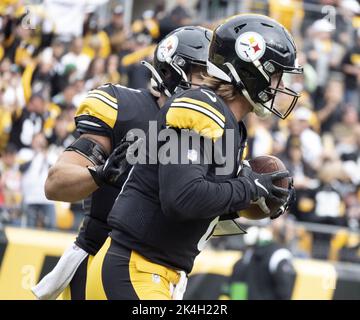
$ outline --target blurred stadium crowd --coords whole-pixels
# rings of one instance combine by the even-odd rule
[[[83,215],[81,204],[54,203],[46,199],[43,189],[48,170],[60,154],[76,137],[73,118],[77,107],[88,91],[107,82],[118,83],[134,88],[148,87],[150,74],[139,62],[144,59],[151,61],[155,45],[170,31],[182,25],[201,24],[209,28],[219,23],[218,16],[203,20],[198,13],[204,1],[195,2],[195,6],[188,8],[185,1],[174,1],[169,9],[164,1],[154,1],[151,10],[147,10],[127,28],[124,18],[124,8],[119,1],[74,1],[65,8],[50,0],[30,6],[23,1],[5,0],[0,3],[0,220],[2,224],[53,229],[77,230]],[[337,241],[350,250],[344,260],[359,261],[360,240],[358,236],[360,225],[360,6],[358,0],[301,0],[270,1],[234,1],[247,11],[267,14],[285,25],[294,34],[298,44],[300,64],[304,66],[304,77],[297,77],[291,85],[303,93],[292,115],[283,122],[273,117],[263,121],[252,115],[246,119],[249,133],[248,158],[270,153],[279,156],[294,176],[297,198],[289,213],[294,221],[322,225],[344,227],[348,232],[337,236]],[[321,232],[315,238],[330,242],[334,240],[334,234]],[[328,254],[320,250],[316,257],[329,258]],[[333,6],[334,11],[322,12],[325,5]],[[109,14],[104,16],[99,9],[105,7]],[[217,1],[218,5],[225,6],[228,1]]]

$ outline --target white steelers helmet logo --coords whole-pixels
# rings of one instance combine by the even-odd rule
[[[243,60],[248,62],[252,62],[257,60],[261,58],[264,53],[266,48],[266,44],[264,38],[259,34],[255,32],[246,32],[237,38],[235,45],[235,49],[238,56]]]
[[[178,45],[179,40],[178,40],[177,36],[173,35],[163,40],[159,45],[157,52],[157,59],[162,62],[164,62],[167,58],[172,56],[176,50]]]

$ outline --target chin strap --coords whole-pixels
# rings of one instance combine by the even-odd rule
[[[149,63],[145,61],[141,61],[141,64],[145,66],[145,67],[149,69],[153,76],[151,79],[151,85],[154,90],[157,91],[161,92],[162,90],[160,89],[162,89],[166,96],[171,97],[171,93],[169,91],[166,87],[163,80],[162,79],[159,74],[153,66]]]
[[[250,96],[239,76],[234,67],[231,63],[227,62],[223,64],[226,65],[230,71],[233,77],[236,82],[236,87],[238,87],[241,91],[241,92],[251,105],[252,106],[252,110],[255,114],[261,118],[265,118],[269,116],[272,112],[265,108],[260,104],[256,103]]]

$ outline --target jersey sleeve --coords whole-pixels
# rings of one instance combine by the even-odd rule
[[[159,194],[164,214],[169,217],[181,220],[204,219],[213,218],[248,207],[250,203],[249,187],[245,182],[238,178],[217,182],[209,178],[208,172],[212,166],[212,152],[209,153],[206,143],[211,143],[215,145],[214,140],[218,139],[224,134],[225,122],[225,117],[221,110],[221,105],[211,104],[200,96],[199,92],[195,92],[195,97],[189,97],[188,93],[184,96],[174,98],[169,104],[169,108],[165,116],[167,127],[176,129],[177,138],[169,140],[167,147],[173,142],[177,151],[177,162],[162,161],[166,156],[166,149],[160,148],[159,153]],[[191,133],[199,137],[200,142],[199,148],[195,148],[194,144],[190,145],[180,140],[186,137],[189,130],[195,131]]]
[[[225,117],[222,111],[222,107],[214,94],[209,91],[193,91],[189,90],[181,96],[174,99],[171,103],[166,115],[166,126],[179,129],[187,129],[192,130],[204,137],[211,139],[215,141],[221,137],[224,133],[225,123]]]
[[[83,100],[78,109],[75,116],[76,129],[81,133],[88,133],[106,136],[113,138],[113,131],[118,115],[118,102],[111,85],[106,85],[93,90],[89,91],[85,99]]]

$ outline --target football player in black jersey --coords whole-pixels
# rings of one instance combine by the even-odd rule
[[[107,217],[126,177],[122,166],[126,149],[121,142],[131,129],[140,129],[147,133],[150,121],[155,119],[160,107],[174,92],[176,88],[187,89],[201,80],[200,72],[205,71],[208,49],[212,34],[210,30],[200,27],[189,26],[175,30],[159,43],[155,51],[153,66],[145,62],[142,63],[152,71],[151,90],[140,89],[136,90],[118,85],[106,84],[90,92],[78,108],[75,118],[77,130],[82,136],[69,146],[50,170],[45,187],[47,197],[52,200],[72,202],[84,199],[85,208],[88,213],[85,217],[76,241],[64,254],[53,271],[42,280],[32,291],[40,299],[55,299],[70,282],[64,293],[64,298],[85,299],[85,283],[87,269],[93,257],[104,243],[110,230],[107,224]]]
[[[249,166],[240,166],[242,147],[246,138],[246,130],[242,120],[251,111],[260,116],[272,113],[284,119],[295,106],[299,94],[283,84],[292,73],[301,73],[302,69],[297,65],[295,43],[286,29],[274,20],[262,15],[240,15],[229,19],[215,29],[209,51],[208,74],[203,77],[203,86],[178,93],[168,100],[158,114],[156,136],[161,135],[167,139],[156,139],[155,148],[150,146],[153,137],[149,132],[140,153],[145,155],[146,163],[134,165],[108,217],[108,223],[112,228],[109,239],[95,257],[88,272],[87,299],[181,299],[186,287],[187,274],[191,272],[195,258],[204,247],[223,215],[230,215],[248,207],[253,202],[261,204],[266,209],[266,201],[270,199],[284,206],[288,201],[292,190],[275,186],[273,182],[290,176],[287,171],[265,174],[254,173]]]

